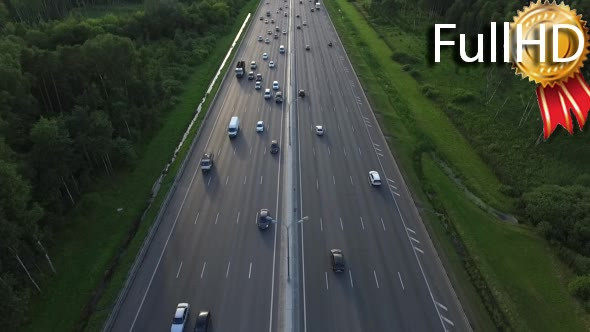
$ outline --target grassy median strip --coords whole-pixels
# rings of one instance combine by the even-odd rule
[[[527,227],[510,225],[499,221],[479,208],[469,200],[457,185],[448,178],[428,156],[431,152],[448,163],[460,176],[462,182],[488,204],[505,211],[512,210],[512,202],[499,191],[500,182],[437,105],[425,96],[419,82],[399,64],[392,60],[393,51],[351,2],[343,0],[327,0],[325,4],[367,93],[385,134],[409,184],[413,189],[436,246],[444,253],[442,258],[467,312],[477,330],[491,330],[506,323],[514,329],[539,331],[562,330],[575,331],[584,330],[583,314],[565,289],[563,275],[565,270],[551,253],[546,243]],[[457,234],[450,233],[433,213],[428,213],[434,203],[443,207],[447,218]],[[465,285],[473,280],[474,271],[465,271],[467,260],[475,262],[475,275],[481,274],[484,284]],[[494,297],[482,300],[480,296],[488,290]],[[467,252],[457,251],[457,240]],[[409,37],[399,43],[412,44]],[[490,319],[489,312],[501,312]],[[422,193],[420,188],[429,190]]]
[[[152,186],[171,156],[194,114],[195,109],[203,96],[247,14],[256,8],[258,1],[252,0],[243,8],[234,25],[226,35],[218,39],[217,45],[205,62],[199,64],[186,82],[175,108],[166,115],[158,132],[140,151],[140,158],[133,170],[115,175],[113,179],[92,193],[85,195],[72,214],[72,227],[57,236],[56,244],[52,253],[58,274],[42,284],[43,293],[34,301],[29,317],[29,324],[23,329],[34,331],[72,331],[83,327],[89,331],[100,330],[124,282],[128,271],[166,195],[200,125],[223,76],[219,78],[190,134],[164,179],[159,192],[126,251],[122,254],[121,259],[112,277],[88,322],[81,322],[84,308],[94,293],[112,259],[118,254],[135,220],[140,217],[149,197]],[[228,60],[225,70],[230,67],[232,62]]]

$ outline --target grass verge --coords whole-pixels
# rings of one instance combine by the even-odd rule
[[[344,0],[326,0],[325,4],[361,80],[382,128],[411,188],[415,189],[413,195],[454,285],[474,328],[478,330],[495,330],[499,320],[506,319],[513,328],[528,330],[584,330],[584,324],[580,317],[582,313],[564,288],[563,274],[566,269],[556,261],[545,242],[525,227],[502,224],[478,208],[439,170],[435,177],[421,178],[421,173],[433,172],[431,162],[422,168],[423,151],[434,151],[460,174],[467,187],[486,202],[502,211],[512,210],[512,202],[499,191],[500,182],[434,102],[425,97],[418,81],[391,59],[392,51],[365,19],[353,4]],[[432,181],[436,196],[444,196],[443,204],[460,238],[455,237],[430,211],[432,206],[426,194],[418,189],[424,186],[422,181]],[[486,284],[474,284],[465,266],[466,256],[474,261]],[[489,313],[489,305],[496,306],[502,313],[492,318]],[[468,252],[458,252],[456,242],[463,239]],[[494,298],[482,300],[482,290],[489,290]],[[552,324],[541,324],[550,316]],[[559,325],[564,319],[569,320],[566,325]],[[511,250],[519,252],[512,255]]]
[[[127,172],[120,172],[109,181],[105,181],[93,193],[85,194],[70,216],[71,226],[56,235],[56,241],[51,254],[58,273],[54,276],[47,276],[41,283],[43,292],[33,302],[28,318],[28,324],[22,329],[29,331],[72,331],[85,325],[85,330],[94,331],[100,329],[126,277],[128,271],[174,179],[176,173],[204,117],[212,98],[203,105],[203,111],[194,125],[190,137],[179,152],[176,161],[172,164],[150,209],[140,224],[136,234],[121,257],[119,264],[87,324],[80,324],[84,308],[94,293],[112,259],[118,254],[135,220],[140,217],[150,196],[152,185],[168,161],[194,114],[194,110],[204,95],[223,58],[247,14],[255,8],[258,2],[251,0],[236,18],[236,23],[225,36],[219,38],[216,47],[205,61],[195,68],[178,99],[179,103],[163,119],[161,128],[153,138],[139,153],[140,157],[135,168]],[[220,84],[219,79],[211,96],[215,93]],[[232,64],[228,60],[226,68]],[[117,208],[124,208],[119,213]]]

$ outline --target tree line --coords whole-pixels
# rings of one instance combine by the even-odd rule
[[[36,292],[35,276],[41,272],[39,265],[51,262],[45,248],[51,246],[54,233],[69,224],[65,215],[77,204],[78,198],[99,182],[106,181],[119,170],[132,167],[137,157],[137,145],[147,143],[158,128],[161,117],[176,102],[175,97],[192,66],[203,60],[213,48],[216,35],[225,30],[245,0],[206,0],[202,1],[146,0],[143,9],[132,14],[88,19],[67,14],[68,10],[81,5],[115,3],[119,1],[27,0],[1,0],[0,8],[0,239],[0,326],[10,331],[18,326],[31,298]]]

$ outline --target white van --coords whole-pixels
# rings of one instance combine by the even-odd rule
[[[319,10],[320,8],[320,3],[318,2],[316,2],[315,6],[316,10]]]
[[[279,50],[280,53],[285,53],[285,49],[284,45],[280,45]]]
[[[230,138],[236,137],[239,131],[239,117],[235,116],[233,116],[230,121],[228,127],[228,134]]]

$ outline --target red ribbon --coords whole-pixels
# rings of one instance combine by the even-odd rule
[[[560,124],[564,128],[571,134],[573,134],[573,123],[570,111],[573,111],[578,123],[580,130],[583,128],[588,116],[590,109],[590,88],[581,74],[577,74],[564,83],[562,82],[557,83],[552,87],[546,87],[538,86],[536,91],[544,127],[544,138],[547,139]]]

